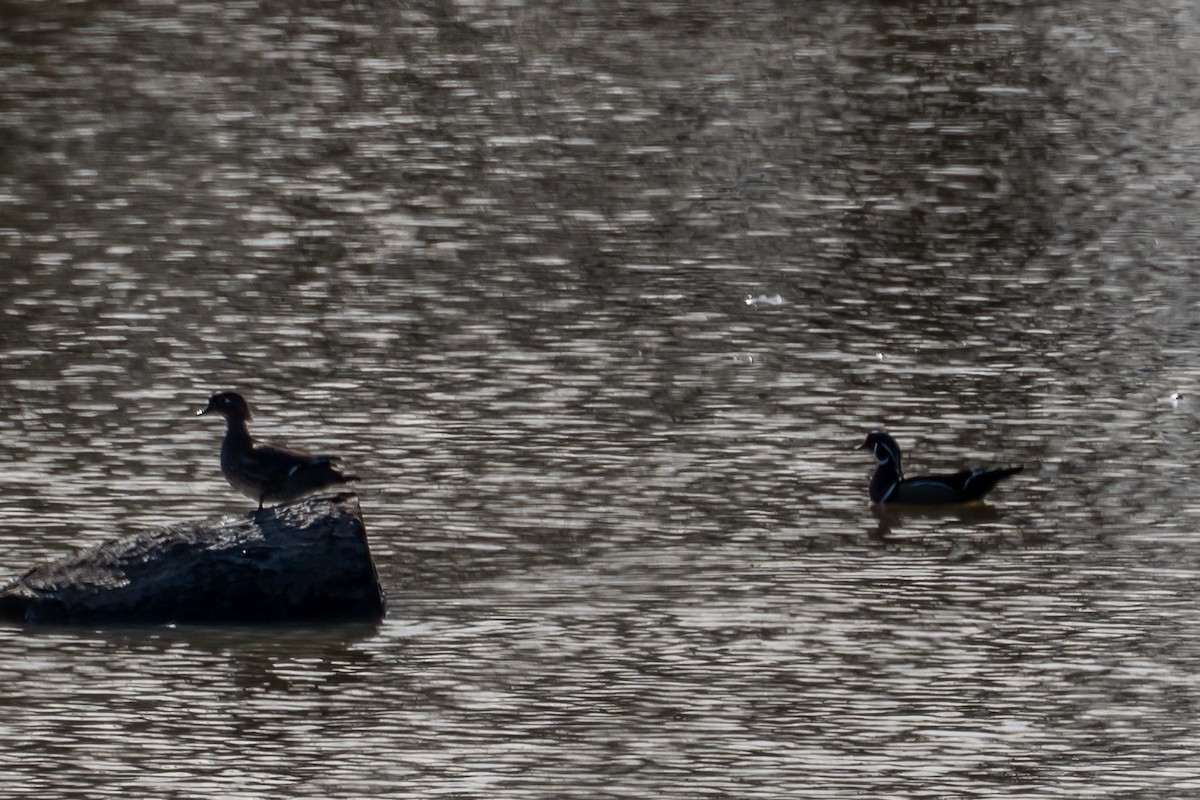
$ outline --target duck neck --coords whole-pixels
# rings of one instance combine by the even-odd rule
[[[223,446],[223,451],[248,449],[253,446],[253,441],[245,419],[227,418],[227,428]]]
[[[872,502],[886,502],[890,497],[895,487],[901,480],[902,476],[895,462],[889,459],[879,463],[871,479],[869,487],[869,494]]]

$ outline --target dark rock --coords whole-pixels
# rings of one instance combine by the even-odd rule
[[[385,606],[356,494],[345,493],[231,517],[175,525],[112,541],[33,568],[0,590],[0,619],[28,623],[59,624],[91,624],[242,623],[382,620]]]

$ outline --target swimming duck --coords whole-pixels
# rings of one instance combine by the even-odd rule
[[[197,416],[218,412],[226,419],[227,428],[220,456],[221,470],[231,486],[247,496],[258,501],[260,511],[265,502],[286,502],[327,487],[358,480],[357,476],[343,474],[334,465],[340,459],[335,456],[317,456],[290,449],[256,443],[248,430],[247,421],[252,418],[248,402],[237,392],[218,392],[211,396],[206,406],[197,412]]]
[[[905,479],[902,472],[901,451],[894,438],[883,431],[872,431],[857,449],[871,449],[878,464],[870,482],[869,489],[870,500],[875,503],[910,504],[953,504],[980,501],[999,481],[1023,470],[1024,466],[968,469],[951,474],[921,476]]]

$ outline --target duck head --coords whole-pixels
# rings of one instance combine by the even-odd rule
[[[217,392],[210,397],[206,406],[197,412],[197,416],[213,413],[218,413],[231,422],[251,420],[251,413],[247,402],[241,395],[235,392]]]
[[[902,474],[901,457],[901,451],[893,437],[882,431],[872,431],[856,449],[872,451],[879,465],[884,465],[890,462],[894,465],[897,474]]]

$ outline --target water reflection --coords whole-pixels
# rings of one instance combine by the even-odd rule
[[[10,6],[1,17],[0,271],[0,455],[0,574],[121,532],[249,508],[220,478],[217,434],[190,415],[215,388],[245,391],[262,438],[343,454],[355,473],[393,616],[377,631],[0,631],[5,791],[11,797],[144,793],[266,797],[455,794],[467,796],[846,796],[866,794],[1168,796],[1194,787],[1195,529],[1200,510],[1186,476],[1195,416],[1194,91],[1196,22],[1184,7],[756,3],[733,11],[663,2],[615,6],[434,3],[338,6]],[[872,516],[858,441],[879,426],[904,432],[939,459],[1030,464],[981,515]]]

